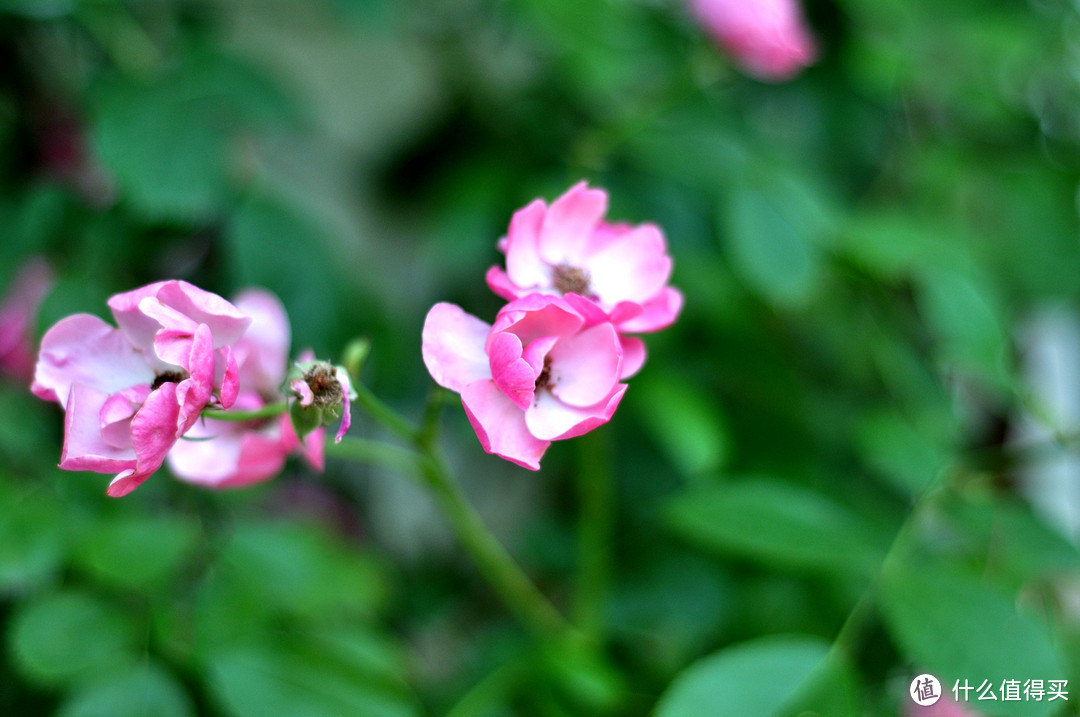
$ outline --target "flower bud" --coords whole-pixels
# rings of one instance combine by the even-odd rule
[[[351,424],[350,400],[356,398],[347,372],[343,367],[334,365],[327,361],[305,361],[296,363],[287,376],[289,389],[297,399],[290,404],[290,413],[295,431],[301,438],[316,428],[340,418],[341,423],[334,440],[339,443]]]

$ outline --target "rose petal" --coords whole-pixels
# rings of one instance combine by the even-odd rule
[[[623,353],[623,358],[620,379],[626,379],[637,373],[643,365],[646,359],[646,348],[643,341],[635,337],[620,336]]]
[[[539,462],[550,442],[538,439],[527,430],[523,412],[495,386],[494,381],[489,379],[472,382],[461,391],[462,401],[466,414],[484,450],[497,455],[525,468],[539,470]]]
[[[605,399],[618,383],[621,371],[622,349],[618,334],[612,324],[604,323],[562,339],[550,351],[550,374],[551,392],[561,401],[574,407],[589,407]]]
[[[514,333],[504,332],[492,336],[488,351],[490,362],[491,376],[499,390],[523,411],[531,402],[538,372],[526,361],[522,357],[523,348],[520,340]]]
[[[180,406],[177,416],[176,436],[183,435],[198,418],[201,412],[212,398],[215,367],[214,349],[210,329],[204,324],[200,324],[196,330],[190,344],[190,352],[185,360],[190,377],[177,384],[176,396]]]
[[[130,421],[151,391],[151,386],[144,384],[139,384],[112,395],[106,400],[101,409],[99,418],[101,437],[108,444],[119,449],[126,449],[131,448],[130,430]]]
[[[536,199],[513,215],[505,241],[507,276],[518,289],[527,291],[532,288],[541,286],[549,282],[549,268],[541,258],[539,251],[539,240],[547,209],[546,205],[542,200]]]
[[[424,363],[432,377],[439,385],[459,393],[467,384],[480,379],[491,378],[489,362],[484,345],[491,327],[479,319],[466,313],[459,306],[440,302],[431,308],[426,317],[422,334],[422,352]]]
[[[218,295],[201,289],[185,281],[179,280],[164,283],[156,293],[160,301],[196,321],[209,327],[213,336],[215,349],[234,343],[242,337],[251,322],[251,318],[231,303]]]
[[[342,394],[342,415],[340,425],[335,437],[335,443],[340,443],[342,439],[349,429],[351,425],[351,416],[350,399],[355,396],[351,387],[351,383],[347,373],[341,368],[335,367],[334,375],[341,388]]]
[[[589,237],[606,213],[608,204],[607,193],[602,190],[588,188],[586,182],[580,182],[552,203],[545,215],[538,243],[540,257],[551,266],[567,263],[574,266],[580,266]],[[510,272],[512,277],[517,281],[514,273]]]
[[[76,382],[94,388],[108,395],[139,383],[151,384],[155,377],[154,371],[147,363],[145,356],[135,349],[122,332],[104,322],[98,317],[86,314],[78,314],[63,319],[47,331],[42,341],[32,389],[36,396],[66,405],[70,388]]]
[[[502,332],[512,332],[520,338],[523,345],[527,345],[537,338],[568,335],[577,331],[584,323],[584,318],[568,303],[561,297],[534,293],[509,303],[501,309],[488,336],[493,337]]]
[[[134,450],[129,443],[124,449],[110,445],[103,440],[100,419],[102,409],[109,397],[106,393],[95,388],[81,384],[73,384],[68,392],[66,404],[64,442],[59,467],[66,470],[86,470],[104,473],[111,473],[134,468],[136,463]]]
[[[638,227],[589,257],[585,266],[591,276],[591,287],[604,304],[612,306],[621,301],[646,302],[662,290],[671,274],[672,262],[667,253],[663,236],[657,227],[645,224]]]
[[[177,384],[167,382],[151,393],[132,420],[131,435],[136,457],[136,467],[118,475],[109,486],[107,494],[112,497],[120,497],[129,493],[159,469],[169,450],[175,443],[177,436],[177,422],[180,408],[177,398]]]
[[[537,392],[534,403],[525,413],[525,422],[530,434],[538,439],[550,441],[575,437],[583,434],[609,421],[627,388],[626,384],[618,384],[612,394],[594,406],[586,407],[575,407],[562,402],[549,391]]]
[[[220,406],[227,409],[233,405],[239,393],[240,384],[238,364],[232,347],[226,346],[215,351],[215,382],[219,387]],[[265,389],[266,393],[276,393],[277,385],[266,390],[265,386],[260,386],[258,381],[253,381],[248,389],[253,390]],[[278,372],[284,377],[284,363]]]
[[[665,287],[657,296],[642,305],[642,313],[629,319],[615,322],[620,332],[635,333],[645,333],[657,331],[671,325],[679,315],[683,304],[683,294],[673,287]]]
[[[497,266],[491,266],[487,272],[485,277],[488,285],[495,294],[509,301],[511,301],[531,291],[520,288],[512,281],[507,273]]]
[[[251,324],[233,347],[241,378],[246,388],[266,393],[276,393],[284,379],[288,362],[291,337],[289,320],[283,304],[271,293],[257,288],[241,292],[234,300],[236,308],[251,318]]]

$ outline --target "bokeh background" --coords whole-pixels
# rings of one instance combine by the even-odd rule
[[[427,308],[444,299],[490,321],[501,303],[482,282],[513,211],[537,196],[552,200],[581,178],[610,191],[612,220],[657,222],[665,231],[686,305],[678,324],[648,339],[649,359],[610,424],[583,438],[553,445],[536,475],[484,454],[456,404],[445,409],[443,446],[459,479],[493,529],[550,598],[590,629],[590,650],[536,645],[494,598],[411,476],[336,460],[319,476],[297,462],[276,479],[248,490],[213,493],[158,475],[121,501],[104,497],[108,476],[58,471],[62,416],[10,375],[0,392],[0,714],[21,717],[507,715],[901,715],[912,676],[930,671],[943,681],[1069,680],[1069,700],[968,703],[985,715],[1075,715],[1080,692],[1080,312],[1080,14],[1064,0],[806,0],[805,12],[819,45],[819,61],[789,83],[747,79],[676,0],[0,0],[0,288],[33,256],[45,256],[57,278],[36,319],[35,335],[71,312],[105,313],[108,295],[163,278],[182,278],[227,296],[253,284],[276,291],[291,314],[294,347],[335,359],[354,336],[373,341],[363,380],[403,414],[418,416],[433,385],[420,360],[420,331]],[[579,526],[582,487],[594,479],[606,497],[597,524]],[[579,564],[599,555],[602,579],[582,598]],[[354,434],[386,438],[361,415]]]

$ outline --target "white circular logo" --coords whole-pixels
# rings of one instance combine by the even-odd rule
[[[921,674],[913,679],[909,689],[909,693],[913,701],[920,706],[929,706],[937,703],[941,696],[941,686],[939,680],[931,674]]]

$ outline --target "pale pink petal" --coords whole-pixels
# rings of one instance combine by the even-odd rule
[[[147,350],[152,346],[155,334],[162,328],[157,321],[143,313],[139,308],[139,304],[144,298],[156,296],[157,292],[166,282],[158,282],[137,289],[112,296],[107,303],[120,329],[134,345]]]
[[[205,419],[198,423],[183,437],[175,442],[167,456],[169,469],[179,478],[189,482],[207,485],[216,485],[226,480],[235,473],[239,463],[245,431],[242,423]]]
[[[129,493],[159,469],[169,450],[176,442],[179,407],[176,394],[177,384],[166,382],[150,394],[131,422],[131,437],[136,456],[136,467],[118,475],[109,486],[107,494],[112,497],[120,497]]]
[[[259,289],[250,289],[239,294],[234,301],[235,307],[251,318],[251,323],[247,330],[234,346],[236,360],[241,369],[241,377],[246,388],[266,393],[277,392],[284,378],[288,361],[291,336],[288,316],[280,300],[270,292]]]
[[[665,328],[673,323],[680,313],[683,303],[683,294],[673,287],[666,287],[656,296],[642,305],[642,313],[629,319],[615,322],[621,332],[634,333],[645,333],[652,332]]]
[[[154,320],[162,329],[181,334],[189,334],[193,333],[199,322],[181,311],[164,303],[156,295],[142,298],[138,305],[138,310],[148,317]],[[155,347],[162,334],[160,330],[155,336]]]
[[[693,0],[692,8],[701,23],[717,42],[726,48],[749,74],[766,81],[781,81],[789,79],[805,66],[811,64],[816,56],[815,42],[806,27],[796,0]]]
[[[621,336],[623,355],[621,370],[620,380],[629,378],[637,373],[643,365],[646,359],[646,350],[644,342],[640,339],[626,336]]]
[[[608,314],[603,308],[593,301],[589,299],[574,293],[566,293],[563,298],[576,312],[584,318],[584,322],[583,326],[587,327],[611,320]]]
[[[220,403],[223,408],[230,408],[236,400],[240,389],[239,369],[235,354],[231,347],[227,346],[215,351],[215,376],[214,381],[216,385],[220,386],[219,393]],[[257,381],[247,387],[251,390],[265,389]],[[265,391],[269,393],[277,389],[277,384]],[[284,378],[284,363],[278,373]]]
[[[499,267],[491,266],[486,274],[486,281],[490,289],[497,295],[509,301],[511,301],[523,295],[532,292],[528,289],[522,289],[512,282],[508,274]]]
[[[164,283],[157,292],[157,296],[161,302],[175,309],[199,323],[209,326],[213,336],[215,349],[235,342],[240,339],[252,321],[247,315],[231,303],[216,294],[205,291],[185,281],[179,280]]]
[[[196,330],[190,344],[190,351],[185,361],[190,377],[177,384],[176,395],[180,407],[177,415],[176,436],[183,435],[194,423],[203,409],[212,398],[215,363],[211,333],[209,327],[201,323]]]
[[[549,279],[549,269],[540,256],[539,241],[547,210],[546,204],[538,198],[513,215],[505,241],[507,275],[509,279],[518,289],[526,291],[545,285]]]
[[[325,442],[324,429],[320,427],[306,435],[303,440],[303,446],[301,450],[301,454],[311,467],[320,472],[324,470],[325,464]],[[288,422],[289,430],[293,430],[292,428],[291,421],[288,421],[288,416],[283,416],[284,420]]]
[[[350,398],[353,393],[350,380],[346,371],[339,367],[335,367],[334,374],[341,388],[342,394],[342,415],[340,425],[335,437],[335,443],[340,443],[342,439],[349,429],[351,425],[351,415]]]
[[[105,442],[102,437],[100,419],[103,406],[108,399],[108,394],[95,388],[80,384],[73,384],[67,394],[64,440],[59,467],[66,470],[86,470],[104,473],[111,473],[134,468],[136,464],[134,451],[130,444],[124,448],[118,448]]]
[[[653,297],[663,288],[671,274],[672,262],[666,251],[666,246],[663,236],[657,227],[647,224],[638,227],[589,257],[585,267],[590,273],[592,289],[605,305],[613,305],[621,301],[645,302]]]
[[[127,449],[131,447],[130,430],[130,421],[151,391],[151,386],[144,384],[139,384],[109,396],[103,405],[100,414],[99,420],[102,439],[111,446],[120,449]]]
[[[551,266],[567,263],[576,266],[580,265],[589,238],[607,211],[608,198],[604,190],[590,189],[581,181],[552,203],[545,214],[538,244],[540,257]],[[518,282],[512,270],[509,275]]]
[[[622,347],[617,333],[611,323],[603,323],[566,338],[562,338],[550,351],[550,377],[551,393],[562,402],[577,407],[591,407],[608,397],[618,382],[621,373]]]
[[[531,403],[537,374],[533,367],[521,357],[523,348],[519,338],[512,333],[504,332],[492,336],[488,349],[492,379],[501,391],[523,411]]]
[[[559,341],[559,337],[543,337],[534,340],[527,345],[522,353],[522,358],[527,362],[534,372],[534,376],[539,376],[542,372],[544,367],[545,361],[553,346]]]
[[[22,379],[32,379],[35,361],[32,328],[40,305],[55,283],[54,275],[46,260],[36,257],[24,264],[16,273],[0,308],[0,370]]]
[[[290,381],[290,389],[297,395],[300,405],[304,407],[308,407],[312,405],[314,401],[314,395],[308,383],[302,379],[297,378]]]
[[[525,422],[530,434],[540,440],[555,440],[571,438],[581,435],[607,422],[611,418],[627,388],[626,384],[618,384],[612,394],[594,406],[586,407],[576,407],[565,404],[547,391],[538,391],[534,403],[525,413]]]
[[[94,315],[78,314],[63,319],[47,331],[42,341],[32,389],[36,396],[48,400],[55,400],[66,406],[71,384],[80,383],[109,394],[139,383],[150,384],[156,376],[144,357],[127,339],[124,334]]]
[[[472,382],[461,391],[462,401],[466,414],[485,451],[499,456],[525,468],[539,470],[539,462],[550,442],[538,439],[527,430],[523,412],[497,388],[491,379]]]
[[[447,303],[438,303],[427,313],[422,334],[422,352],[424,363],[432,377],[439,385],[460,393],[464,386],[479,379],[490,378],[490,368],[484,345],[491,327],[479,319],[466,313],[458,306]]]
[[[584,323],[583,317],[568,303],[561,297],[534,293],[512,302],[503,307],[497,316],[490,335],[492,337],[504,331],[509,331],[517,335],[526,346],[537,338],[568,335],[578,330]]]

